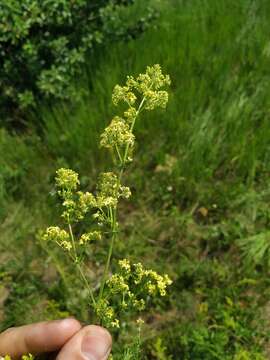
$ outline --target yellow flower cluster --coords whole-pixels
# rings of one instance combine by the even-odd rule
[[[118,263],[120,268],[125,271],[129,273],[130,273],[131,269],[131,267],[130,263],[128,259],[122,259],[124,260],[119,260]]]
[[[142,285],[145,291],[146,290],[147,291],[149,295],[155,295],[159,293],[159,295],[164,296],[166,295],[166,290],[168,286],[172,284],[172,281],[167,274],[163,276],[152,270],[144,269],[141,263],[136,263],[138,264],[133,264],[129,274],[131,274],[135,284],[138,285]],[[123,263],[119,263],[120,266],[123,270]]]
[[[57,175],[55,179],[56,181],[56,185],[63,190],[68,192],[76,190],[79,183],[78,174],[72,170],[63,168],[61,168],[56,171],[56,175]]]
[[[166,91],[161,91],[159,90],[165,86],[170,85],[170,79],[168,75],[163,75],[161,69],[160,65],[157,64],[151,67],[147,66],[146,73],[139,75],[135,80],[132,76],[128,76],[125,86],[116,85],[113,92],[112,99],[113,103],[117,106],[120,101],[126,102],[130,107],[136,103],[137,97],[135,92],[142,96],[146,98],[146,103],[151,102],[156,106],[149,105],[149,110],[156,107],[163,107],[166,105],[168,98]],[[155,100],[151,101],[153,97]]]
[[[130,198],[131,193],[129,188],[120,184],[117,175],[112,172],[105,172],[100,174],[99,180],[97,186],[97,191],[96,196],[89,192],[76,191],[79,183],[78,174],[72,170],[62,168],[57,171],[56,184],[59,190],[58,193],[63,200],[62,204],[65,209],[62,214],[62,217],[68,222],[75,222],[83,220],[88,211],[95,208],[97,211],[94,217],[99,219],[99,221],[105,221],[104,217],[101,216],[100,210],[105,207],[116,208],[119,198]]]
[[[70,240],[70,235],[64,230],[56,226],[50,226],[52,227],[48,227],[42,237],[43,241],[53,241],[58,245],[65,250],[70,251],[72,248],[72,244]],[[94,231],[86,233],[85,233],[80,236],[79,241],[79,245],[84,245],[90,242],[91,241],[97,240],[101,240],[101,232],[99,231]]]
[[[135,311],[142,311],[145,309],[148,302],[158,296],[165,296],[166,294],[167,287],[172,284],[172,281],[167,274],[163,276],[152,270],[144,269],[141,263],[131,264],[129,260],[123,259],[118,262],[119,268],[119,272],[112,275],[107,281],[107,292],[106,299],[113,299],[113,303],[111,305],[109,300],[103,301],[97,305],[98,316],[100,316],[105,326],[112,327],[115,322],[119,323],[118,316],[116,309],[120,311],[124,310]]]
[[[131,194],[129,187],[122,186],[119,182],[117,175],[112,172],[105,172],[100,175],[99,181],[97,187],[98,191],[96,199],[98,208],[109,207],[116,208],[119,198],[129,198]]]
[[[101,299],[96,305],[95,310],[97,315],[99,319],[102,319],[103,324],[106,326],[115,328],[119,328],[119,321],[115,316],[115,312],[112,306],[110,306],[108,300],[104,299]]]
[[[106,148],[118,148],[118,150],[127,145],[128,145],[133,148],[135,138],[128,125],[123,119],[117,116],[115,117],[114,117],[109,126],[105,128],[104,132],[101,135],[100,145]]]
[[[118,103],[122,100],[129,104],[129,105],[133,105],[137,99],[134,93],[131,91],[130,86],[127,85],[125,86],[116,85],[114,88],[112,96],[112,100],[114,105],[118,105]]]
[[[165,296],[167,287],[168,286],[172,284],[172,281],[166,273],[164,276],[159,275],[159,274],[152,270],[148,270],[144,269],[141,263],[138,263],[133,265],[134,273],[133,271],[134,280],[135,284],[139,284],[143,283],[144,287],[147,291],[149,295],[154,295],[158,293],[162,296]]]
[[[77,192],[78,198],[78,206],[77,204],[80,213],[82,214],[86,214],[89,209],[96,207],[96,200],[93,194],[89,192],[86,192],[84,193],[80,191]]]
[[[129,292],[129,286],[125,281],[124,277],[121,275],[117,274],[113,274],[109,280],[107,282],[108,285],[111,290],[111,292],[112,294],[117,293],[125,293]]]
[[[124,110],[124,117],[126,121],[128,124],[132,124],[132,123],[134,119],[135,117],[136,119],[137,113],[137,112],[135,108],[133,107],[128,108],[125,112]]]
[[[89,242],[95,240],[101,240],[101,232],[99,231],[93,231],[91,232],[82,234],[79,240],[79,243],[80,245],[84,245]]]
[[[43,234],[42,239],[46,241],[52,241],[56,242],[59,246],[68,251],[72,248],[72,245],[70,241],[70,237],[68,233],[65,230],[61,229],[57,226],[52,226],[47,228],[45,233]]]
[[[80,191],[76,191],[80,183],[78,178],[78,174],[74,171],[70,169],[60,168],[62,169],[57,170],[55,179],[57,188],[58,188],[58,193],[63,200],[62,206],[63,205],[65,209],[62,216],[67,222],[72,221],[78,221],[82,220],[87,212],[92,208],[96,206],[96,203],[94,195],[88,192],[84,193]]]
[[[140,326],[142,326],[144,324],[144,320],[140,318],[139,317],[136,321],[136,323]]]
[[[98,181],[96,195],[89,192],[76,191],[79,184],[78,174],[72,170],[62,168],[57,171],[56,178],[56,184],[58,188],[58,193],[63,200],[62,204],[64,208],[62,216],[68,224],[83,220],[86,214],[92,209],[94,219],[98,220],[98,224],[103,223],[109,223],[111,219],[105,214],[109,213],[109,208],[113,209],[116,208],[119,198],[129,198],[131,193],[129,188],[120,184],[117,175],[112,172],[101,173]],[[42,238],[46,241],[50,240],[55,242],[65,250],[69,251],[73,248],[70,236],[66,231],[56,226],[52,226],[47,229]],[[78,241],[79,245],[85,245],[91,241],[101,239],[101,232],[95,230],[82,234]],[[108,211],[103,211],[105,207]]]
[[[125,103],[129,106],[124,112],[123,117],[116,116],[112,120],[110,124],[101,135],[100,146],[111,149],[115,152],[122,166],[127,162],[132,160],[131,157],[135,141],[133,130],[136,118],[143,109],[150,110],[160,107],[165,108],[168,101],[168,92],[161,89],[170,84],[170,79],[168,75],[163,75],[159,64],[150,67],[148,66],[145,73],[139,75],[136,79],[131,76],[128,76],[125,86],[116,85],[113,91],[112,98],[113,104],[118,105],[120,101]]]

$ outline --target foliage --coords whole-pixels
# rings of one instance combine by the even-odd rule
[[[270,235],[269,231],[264,231],[266,232],[259,233],[255,235],[245,238],[239,240],[239,245],[242,249],[248,263],[251,264],[263,264],[265,263],[269,268],[270,262],[270,255],[269,250],[270,252],[269,235]]]
[[[180,347],[180,353],[183,359],[200,359],[203,357],[206,359],[254,359],[262,360],[266,358],[260,349],[260,342],[269,335],[260,330],[258,333],[258,328],[248,329],[247,324],[257,317],[258,319],[259,310],[250,297],[242,298],[240,294],[241,286],[235,285],[235,289],[227,287],[223,294],[220,290],[214,289],[209,289],[205,292],[199,295],[200,299],[196,311],[197,320],[196,324],[187,323],[185,327],[174,329],[179,335],[179,343],[176,350],[173,345],[170,350],[174,358]],[[234,295],[239,291],[239,300],[234,301],[234,299],[228,296],[223,297],[225,293]],[[248,305],[251,308],[247,309]]]
[[[8,195],[14,194],[15,198],[18,191],[26,176],[29,166],[35,162],[36,156],[38,156],[37,151],[32,151],[26,144],[27,140],[28,142],[34,144],[38,145],[38,139],[34,136],[30,139],[27,135],[20,138],[8,133],[5,129],[0,129],[0,153],[5,155],[0,157],[0,199],[1,205],[8,201]],[[0,219],[4,214],[4,206],[2,206],[0,212]]]
[[[113,38],[122,37],[129,33],[134,33],[139,24],[148,23],[155,14],[148,12],[149,19],[139,17],[148,13],[143,14],[138,13],[138,17],[129,14],[130,7],[137,11],[138,6],[133,5],[133,1],[114,0],[92,1],[83,0],[72,2],[65,0],[60,1],[50,0],[45,1],[29,0],[22,2],[14,0],[3,0],[0,5],[1,18],[0,23],[0,79],[1,97],[0,106],[3,123],[11,115],[21,122],[20,116],[25,109],[35,106],[39,97],[64,99],[73,98],[77,95],[70,86],[73,78],[81,70],[87,55],[96,45]],[[134,19],[128,22],[125,18]],[[142,32],[145,27],[141,26]]]

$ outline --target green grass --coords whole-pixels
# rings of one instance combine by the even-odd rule
[[[83,188],[91,187],[98,173],[107,163],[106,155],[98,149],[99,133],[109,121],[114,111],[110,99],[113,86],[122,82],[127,74],[137,74],[150,64],[159,63],[172,79],[169,105],[166,111],[148,116],[138,123],[136,159],[126,179],[134,194],[132,206],[123,205],[121,215],[124,241],[116,245],[116,257],[129,256],[135,260],[142,259],[155,269],[169,272],[175,281],[169,300],[156,304],[155,311],[145,315],[144,354],[147,359],[229,359],[240,360],[267,359],[269,290],[268,244],[259,260],[252,261],[257,237],[266,239],[270,221],[269,199],[270,140],[269,112],[270,98],[269,65],[270,53],[268,14],[270,10],[269,1],[196,0],[186,1],[159,1],[161,15],[155,26],[138,39],[101,49],[91,59],[83,77],[73,81],[81,100],[66,104],[57,104],[51,107],[40,104],[40,115],[43,121],[43,133],[39,137],[33,129],[23,137],[2,132],[0,137],[1,165],[0,188],[1,211],[0,240],[1,258],[0,272],[2,288],[7,294],[0,317],[2,328],[27,321],[65,315],[66,311],[83,316],[75,297],[67,294],[60,276],[62,266],[67,273],[67,282],[74,282],[64,261],[55,273],[53,259],[58,253],[49,255],[41,250],[35,237],[37,231],[52,222],[58,211],[54,197],[47,194],[53,190],[54,171],[60,166],[70,166],[81,173]],[[172,170],[166,162],[166,154],[174,158]],[[122,352],[120,342],[115,347],[116,352]],[[130,340],[130,335],[122,334],[120,338]]]

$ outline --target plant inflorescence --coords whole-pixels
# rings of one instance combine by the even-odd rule
[[[140,262],[133,263],[128,259],[118,260],[114,266],[117,270],[112,273],[111,269],[114,244],[119,237],[118,204],[121,199],[127,199],[132,195],[129,187],[123,185],[123,176],[128,164],[132,161],[135,144],[134,128],[139,115],[144,111],[160,108],[165,108],[168,100],[168,93],[164,88],[170,84],[170,77],[163,74],[159,65],[155,65],[147,68],[145,73],[135,78],[129,75],[124,86],[116,85],[113,91],[112,98],[114,105],[124,104],[125,108],[121,116],[115,116],[100,136],[100,145],[110,151],[114,163],[113,170],[101,173],[94,192],[84,192],[79,190],[80,182],[78,174],[71,169],[61,168],[56,172],[56,186],[58,195],[62,202],[63,209],[62,216],[64,226],[49,226],[41,238],[47,242],[53,242],[63,249],[76,268],[88,293],[89,302],[100,324],[110,328],[121,328],[121,314],[126,311],[133,312],[143,311],[152,298],[166,295],[167,288],[172,282],[167,274],[161,275],[153,270],[145,268]],[[86,248],[95,246],[102,241],[108,241],[107,257],[104,262],[104,268],[103,273],[97,284],[92,284],[86,274]],[[88,218],[91,225],[89,230],[76,236],[75,225]]]

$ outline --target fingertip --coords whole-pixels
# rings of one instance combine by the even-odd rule
[[[105,342],[109,344],[112,344],[112,339],[111,335],[108,330],[103,327],[96,325],[89,325],[84,327],[84,331],[86,334],[90,334],[90,335],[94,334],[97,336],[99,336],[104,339]]]
[[[67,319],[57,320],[54,322],[52,323],[58,323],[60,330],[65,332],[69,332],[73,334],[81,329],[82,326],[81,325],[79,321],[74,318],[65,318]]]

